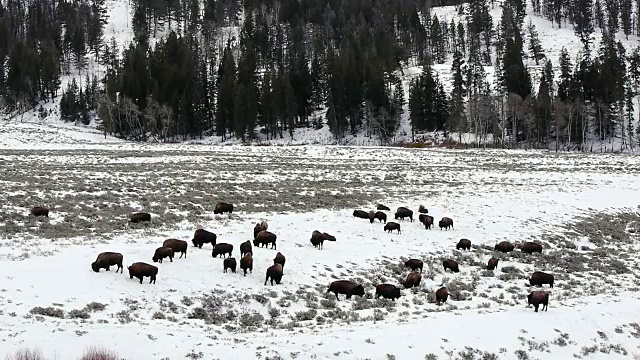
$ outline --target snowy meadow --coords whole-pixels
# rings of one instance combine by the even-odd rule
[[[105,347],[125,359],[512,359],[625,359],[640,355],[640,260],[636,257],[640,247],[640,157],[621,155],[594,155],[541,152],[299,146],[220,146],[101,144],[82,143],[51,150],[6,147],[0,151],[0,207],[0,309],[2,317],[0,351],[7,355],[23,348],[39,349],[46,359],[78,359],[89,346]],[[217,241],[234,245],[233,256],[240,261],[239,244],[253,238],[253,226],[263,219],[277,236],[277,250],[253,247],[254,273],[223,273],[222,258],[212,258],[210,243],[199,249],[190,244],[197,225],[217,234]],[[384,283],[399,285],[410,271],[403,263],[411,257],[425,262],[419,287],[403,290],[399,300],[374,299],[375,286]],[[541,288],[529,286],[528,279],[535,270],[555,275],[554,288],[542,287],[551,294],[548,310],[536,313],[527,304],[527,293]],[[188,257],[160,263],[152,262],[153,252],[169,237],[189,241]],[[377,202],[389,206],[388,221],[400,222],[402,233],[383,232],[384,223],[352,217],[353,209],[375,210]],[[123,253],[125,273],[91,271],[90,263],[104,250]],[[364,285],[366,296],[347,299],[326,292],[330,282],[345,278]],[[156,285],[129,278],[126,267],[139,260],[159,267]],[[265,273],[278,250],[287,257],[281,285],[264,285]],[[313,229],[335,235],[337,242],[325,242],[321,251],[309,242]],[[428,231],[418,220],[418,205],[425,205],[437,226]],[[543,254],[524,254],[517,247],[527,240],[543,244]],[[151,223],[129,224],[129,215],[137,210],[152,213]],[[393,220],[394,210],[403,205],[414,211],[414,221]],[[51,208],[49,218],[30,218],[29,209],[39,204]],[[445,285],[450,290],[448,302],[436,306],[434,291]],[[506,254],[494,252],[494,245],[502,241],[516,243],[516,250]],[[233,214],[213,214],[217,201],[235,204]],[[444,271],[441,261],[454,258],[460,265],[460,273]],[[442,230],[436,224],[444,216],[454,219],[454,229]],[[472,241],[471,251],[456,250],[456,243],[464,237]],[[491,257],[501,259],[495,271],[485,269]]]

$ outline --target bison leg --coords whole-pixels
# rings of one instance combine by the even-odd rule
[[[534,312],[538,312],[539,304],[534,304],[534,310],[535,308]]]
[[[172,262],[173,258],[173,256],[168,257],[170,258],[170,262]]]
[[[143,282],[143,276],[141,276],[139,277],[140,283],[141,285]]]
[[[336,292],[338,291],[334,292],[335,296],[336,296],[336,300],[339,301],[338,292]]]
[[[110,271],[110,266],[107,266],[106,269],[106,271]]]
[[[264,284],[266,287],[267,282],[269,278],[269,277],[267,274]]]
[[[155,285],[156,281],[156,276],[154,275],[155,276],[151,276],[150,283],[151,285],[152,281]]]
[[[116,273],[117,273],[119,269],[121,274],[123,272],[123,268],[122,264],[118,264],[118,269],[117,267]]]

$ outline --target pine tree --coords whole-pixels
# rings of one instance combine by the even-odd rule
[[[449,117],[447,121],[447,127],[448,131],[454,131],[460,133],[466,132],[465,102],[466,88],[465,86],[464,75],[466,71],[464,58],[461,52],[456,51],[453,56],[453,60],[451,70],[453,74],[453,87],[451,92],[450,101]]]
[[[536,29],[530,19],[528,27],[529,39],[529,47],[530,57],[534,59],[537,65],[539,65],[539,61],[545,57],[543,48]]]
[[[602,32],[605,28],[604,14],[600,0],[595,0],[594,7],[594,11],[596,26],[601,29]]]
[[[626,38],[626,40],[632,31],[632,9],[633,7],[632,0],[621,0],[621,22],[622,28]]]
[[[559,62],[560,70],[560,75],[558,85],[558,96],[562,102],[567,102],[570,98],[570,92],[573,75],[572,72],[572,64],[568,52],[564,46],[561,50],[560,58]]]
[[[592,8],[593,10],[592,0],[575,0],[574,5],[574,13],[573,17],[575,25],[574,27],[574,31],[581,40],[585,49],[585,52],[589,53],[589,47],[592,41],[592,35],[594,31],[592,20],[593,20]],[[617,0],[608,0],[612,2]]]

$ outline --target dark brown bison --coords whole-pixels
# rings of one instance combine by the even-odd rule
[[[116,274],[119,269],[122,274],[123,270],[123,256],[121,253],[111,252],[103,252],[98,255],[96,259],[91,265],[94,272],[99,272],[99,270],[103,268],[110,272],[110,266],[117,265]]]
[[[422,221],[423,225],[424,223],[425,229],[431,229],[434,223],[434,218],[433,216],[421,214],[420,216],[424,215],[424,220]]]
[[[264,285],[266,285],[268,280],[269,280],[270,278],[271,282],[272,287],[274,281],[279,285],[281,281],[283,274],[283,268],[281,264],[274,264],[268,268],[266,272],[266,276]]]
[[[381,284],[376,286],[375,297],[376,299],[380,297],[381,296],[386,299],[390,299],[394,301],[396,300],[394,299],[399,299],[401,296],[401,292],[400,288],[396,287],[395,285],[389,284]]]
[[[240,255],[241,257],[248,253],[251,254],[252,254],[252,248],[251,241],[249,240],[246,241],[240,244]]]
[[[446,287],[442,287],[436,291],[435,294],[436,301],[437,305],[439,305],[446,302],[448,298],[449,292],[448,294],[448,290]]]
[[[418,259],[409,259],[411,260],[407,260],[404,264],[405,267],[407,267],[411,268],[412,271],[420,270],[421,273],[423,269],[423,261]]]
[[[257,247],[267,247],[268,244],[271,244],[271,249],[276,249],[276,245],[277,235],[268,231],[264,230],[262,231],[261,231],[253,241],[253,245]]]
[[[351,281],[347,280],[338,280],[331,283],[328,288],[327,293],[332,292],[335,294],[337,300],[339,300],[338,294],[342,294],[346,295],[346,298],[349,299],[354,295],[359,296],[364,296],[365,292],[363,286]]]
[[[374,217],[370,217],[370,222],[373,223],[375,219],[378,219],[380,223],[384,221],[385,224],[387,220],[387,216],[384,212],[378,211],[372,216]]]
[[[375,212],[373,211],[369,211],[368,216],[369,221],[370,219],[370,223],[373,223],[375,219]]]
[[[176,253],[180,252],[180,258],[185,257],[186,259],[188,245],[187,241],[185,241],[177,239],[168,239],[163,242],[163,247],[168,247],[172,249],[173,249],[174,253]]]
[[[323,234],[325,241],[330,241],[334,242],[336,241],[336,237],[325,232],[323,232]]]
[[[542,311],[547,311],[549,298],[549,293],[548,293],[544,291],[532,291],[527,297],[528,301],[527,308],[530,304],[534,306],[535,310],[534,312],[538,312],[539,305],[542,304],[543,306]]]
[[[459,272],[459,267],[458,263],[454,260],[450,259],[446,260],[444,260],[443,263],[444,271],[446,272],[447,269],[451,270],[452,272],[457,273]]]
[[[221,255],[221,257],[226,257],[226,253],[230,257],[231,257],[233,249],[233,245],[226,243],[219,243],[214,246],[214,247],[212,251],[212,257],[215,258],[219,255]]]
[[[149,284],[156,283],[156,277],[158,273],[158,267],[142,262],[136,262],[128,267],[128,270],[131,280],[134,276],[140,280],[141,285],[144,277],[150,277],[150,281]]]
[[[151,220],[151,215],[150,213],[142,212],[138,212],[130,215],[130,221],[131,223],[150,222]]]
[[[172,248],[163,246],[156,249],[152,259],[154,263],[158,263],[156,262],[162,263],[164,258],[168,257],[171,263],[174,256],[174,251]]]
[[[376,209],[380,211],[390,211],[390,208],[382,204],[377,204]]]
[[[267,230],[268,228],[268,224],[266,221],[257,222],[254,228],[254,239],[256,238],[260,231]]]
[[[543,248],[541,244],[536,243],[532,242],[525,242],[521,247],[521,251],[524,253],[528,254],[537,253],[542,253]]]
[[[395,222],[387,222],[384,227],[384,231],[392,232],[393,230],[397,230],[399,234],[401,231],[400,226],[401,225]]]
[[[278,252],[273,260],[274,264],[280,264],[283,268],[285,265],[286,259],[284,255],[279,252]]]
[[[311,237],[310,241],[315,248],[322,249],[325,239],[324,234],[316,230],[314,230]]]
[[[38,217],[43,216],[48,217],[49,211],[49,209],[45,207],[41,206],[35,206],[30,210],[30,214],[33,216]]]
[[[452,219],[447,217],[443,217],[439,222],[439,226],[441,229],[442,230],[444,228],[448,230],[449,228],[454,229],[453,226],[453,221]]]
[[[403,286],[406,288],[418,287],[421,281],[422,277],[421,273],[416,272],[412,272],[407,275],[407,279],[403,282]]]
[[[355,217],[365,219],[369,219],[369,215],[366,211],[360,210],[354,210],[353,215]]]
[[[541,286],[544,284],[548,284],[552,288],[553,288],[554,280],[554,276],[551,274],[546,273],[538,271],[535,271],[531,276],[529,280],[530,287],[531,286]]]
[[[487,266],[487,270],[492,270],[496,269],[497,265],[498,265],[499,259],[495,258],[491,258],[488,262]]]
[[[424,214],[428,213],[428,209],[427,209],[422,205],[420,205],[418,211],[420,214]]]
[[[203,244],[207,243],[211,243],[213,247],[214,245],[215,247],[216,243],[217,235],[213,233],[203,229],[199,229],[195,230],[194,235],[192,241],[193,245],[199,248],[202,248]]]
[[[504,253],[506,253],[510,252],[514,250],[514,245],[507,241],[503,241],[496,245],[495,244],[494,250],[497,251]]]
[[[241,258],[240,263],[240,267],[244,272],[244,276],[246,276],[248,269],[252,274],[253,264],[252,254],[249,252]]]
[[[407,217],[409,218],[412,223],[413,221],[413,211],[405,207],[399,207],[396,212],[395,215],[395,219],[398,220],[398,219],[403,220]]]
[[[226,203],[222,202],[216,204],[214,210],[214,214],[220,214],[229,213],[231,214],[233,212],[234,208],[233,204]]]
[[[224,259],[223,264],[223,272],[226,274],[228,269],[231,269],[232,273],[236,273],[236,269],[237,265],[236,259],[232,257]]]
[[[456,246],[456,250],[461,250],[459,249],[466,250],[470,250],[471,248],[471,241],[463,238],[464,239],[459,240],[459,241]]]

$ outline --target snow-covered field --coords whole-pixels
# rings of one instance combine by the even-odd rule
[[[40,349],[48,359],[76,359],[90,346],[106,347],[127,359],[288,359],[508,359],[631,358],[640,351],[640,263],[638,259],[640,222],[639,158],[625,155],[593,155],[514,151],[466,151],[306,146],[295,147],[159,145],[100,143],[88,137],[84,140],[46,150],[22,144],[21,149],[0,149],[0,237],[0,309],[2,313],[0,353],[7,354],[22,348]],[[239,244],[253,237],[253,225],[264,218],[277,236],[277,250],[254,247],[254,272],[223,273],[221,258],[211,258],[211,244],[200,249],[190,246],[187,257],[160,264],[157,284],[142,283],[116,271],[94,273],[89,266],[99,252],[122,252],[126,266],[138,261],[150,263],[154,250],[170,237],[190,240],[198,224],[218,234],[218,242],[234,244],[233,256],[239,260]],[[383,232],[383,224],[352,217],[353,209],[372,210],[378,201],[393,209],[405,205],[415,212],[422,203],[437,220],[446,215],[454,219],[454,230],[426,229],[417,221],[401,221],[402,234]],[[399,301],[373,299],[375,284],[398,284],[410,272],[401,265],[410,257],[426,261],[420,287],[403,290]],[[537,270],[553,273],[557,279],[551,295],[548,311],[536,313],[526,306],[529,274]],[[326,290],[330,281],[349,278],[363,284],[368,295],[337,301]],[[545,247],[543,255],[495,254],[492,246],[503,240],[515,242],[538,241]],[[278,250],[287,257],[282,285],[264,285],[265,272]],[[325,242],[323,251],[314,248],[308,240],[315,229],[335,235],[337,242]],[[131,211],[146,210],[155,216],[149,225],[128,224]],[[52,208],[49,220],[28,218],[29,207],[44,204]],[[231,215],[213,215],[213,208],[218,201],[233,202],[238,209]],[[444,284],[452,294],[444,305],[433,304],[434,292]],[[443,272],[442,259],[457,259],[461,273]],[[457,251],[454,246],[461,237],[472,240],[472,251]],[[496,271],[486,271],[486,261],[494,255],[501,259]]]

